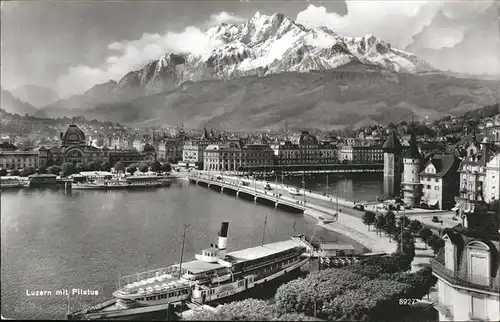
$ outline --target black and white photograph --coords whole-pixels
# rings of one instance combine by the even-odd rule
[[[498,0],[321,0],[0,0],[1,79],[0,116],[1,319],[10,320],[237,321],[352,321],[393,322],[500,321],[500,4]]]

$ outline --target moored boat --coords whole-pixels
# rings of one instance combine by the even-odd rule
[[[195,260],[182,262],[182,250],[180,263],[169,267],[124,277],[119,280],[125,280],[125,285],[113,293],[113,299],[88,309],[67,315],[69,319],[112,319],[127,318],[138,315],[164,312],[169,306],[187,301],[201,305],[213,301],[227,300],[229,297],[267,283],[298,269],[309,262],[310,245],[304,241],[303,236],[294,236],[289,240],[267,244],[234,252],[226,253],[229,222],[223,222],[219,234],[218,244],[204,250],[195,256]],[[183,246],[186,233],[184,229]]]
[[[17,188],[21,188],[25,186],[25,185],[21,179],[19,177],[15,176],[2,176],[0,180],[0,188],[2,189]]]

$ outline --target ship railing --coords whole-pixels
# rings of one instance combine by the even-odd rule
[[[170,275],[173,277],[179,273],[179,268],[175,265],[164,268],[156,269],[135,274],[131,275],[121,276],[120,279],[120,283],[125,285],[134,282],[138,281],[147,280],[151,278],[156,278],[160,276]]]

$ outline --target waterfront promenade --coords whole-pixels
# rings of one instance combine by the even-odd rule
[[[341,211],[336,222],[326,224],[320,223],[319,217],[326,217],[336,215],[336,209],[330,201],[307,199],[305,203],[303,201],[303,196],[294,196],[287,192],[276,189],[268,191],[264,189],[265,186],[263,182],[259,182],[244,189],[253,190],[255,193],[267,195],[274,193],[282,193],[282,196],[278,199],[293,203],[298,203],[304,206],[304,214],[312,217],[318,220],[318,226],[331,231],[337,232],[358,242],[367,248],[374,252],[382,252],[391,253],[395,251],[397,244],[388,237],[384,237],[378,236],[374,230],[369,231],[367,226],[363,224],[360,216],[350,215],[356,213],[363,214],[353,209],[345,209],[354,204],[348,201],[343,203],[343,207],[338,206]],[[237,186],[238,177],[233,177],[223,176],[220,181],[214,180],[213,183],[218,182]],[[198,173],[189,175],[189,179],[196,179],[198,176],[203,179],[208,180],[212,177],[207,174]],[[187,175],[183,179],[188,180]],[[216,177],[211,178],[216,180]]]

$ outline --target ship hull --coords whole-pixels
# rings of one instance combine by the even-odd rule
[[[67,316],[67,320],[111,320],[124,321],[128,320],[145,321],[153,321],[164,320],[166,319],[169,307],[174,303],[168,303],[148,306],[144,306],[133,308],[126,308],[113,310],[109,308],[116,304],[116,299],[114,299],[106,302],[102,303],[103,307],[101,309],[94,312],[86,313],[74,313]]]
[[[299,270],[310,261],[310,257],[300,258],[298,262],[283,269],[254,281],[254,282],[247,285],[238,286],[237,282],[227,283],[223,283],[218,288],[231,288],[228,286],[233,286],[232,289],[222,292],[215,290],[214,295],[206,296],[205,301],[194,297],[191,299],[199,304],[216,304],[226,302],[254,291],[259,293],[262,288],[267,286],[277,280],[286,280],[291,275]]]

